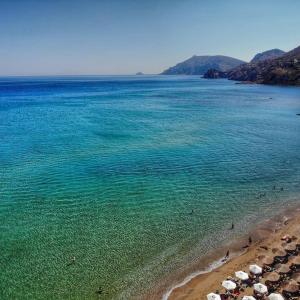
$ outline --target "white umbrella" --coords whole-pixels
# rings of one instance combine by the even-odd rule
[[[253,289],[259,293],[263,294],[268,292],[268,290],[267,286],[263,285],[265,284],[257,283],[258,284],[254,284],[253,288],[255,288]]]
[[[236,287],[236,283],[232,282],[234,281],[228,280],[226,280],[222,282],[222,286],[227,290],[234,290]]]
[[[207,295],[207,300],[221,300],[221,299],[220,295],[213,293],[211,293]]]
[[[252,296],[245,296],[241,299],[244,300],[255,300],[257,299]]]
[[[268,298],[270,300],[284,300],[283,296],[277,293],[273,293],[269,295]]]
[[[250,278],[249,277],[248,274],[242,271],[237,271],[236,273],[235,271],[235,276],[240,279],[242,280],[246,280]]]
[[[257,265],[253,264],[255,265],[250,265],[249,268],[250,272],[256,275],[261,274],[262,272],[262,268]]]

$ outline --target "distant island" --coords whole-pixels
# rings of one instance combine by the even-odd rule
[[[246,63],[231,69],[224,73],[220,73],[221,70],[216,68],[212,68],[205,73],[203,77],[206,78],[227,78],[231,80],[246,82],[265,84],[299,85],[300,85],[300,47],[298,47],[286,53],[278,49],[270,50],[256,55],[250,63]]]
[[[244,61],[231,57],[219,55],[213,56],[197,56],[195,55],[190,58],[174,66],[169,68],[161,73],[161,75],[202,75],[206,73],[210,69],[216,69],[223,72],[227,71],[240,65],[245,63]]]
[[[146,75],[142,72],[138,72],[134,75]]]

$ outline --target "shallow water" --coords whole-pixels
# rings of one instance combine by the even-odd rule
[[[99,299],[95,291],[101,286],[104,292],[100,299],[129,299],[141,295],[169,273],[184,267],[189,262],[203,255],[226,240],[245,231],[250,226],[296,201],[300,190],[300,116],[300,89],[257,85],[238,85],[228,80],[206,80],[191,76],[131,76],[111,77],[3,78],[0,81],[0,242],[0,299]],[[234,233],[227,230],[232,221],[237,225]],[[68,265],[74,255],[76,264]]]

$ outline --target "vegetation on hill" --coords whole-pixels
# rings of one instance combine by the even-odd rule
[[[252,60],[249,62],[254,63],[261,61],[263,61],[269,59],[273,59],[281,56],[285,54],[285,52],[279,49],[273,49],[260,53],[256,54]]]
[[[218,55],[216,56],[194,56],[182,62],[177,64],[177,65],[166,70],[161,73],[163,75],[202,75],[210,69],[216,69],[223,72],[227,71],[246,62],[231,57]]]

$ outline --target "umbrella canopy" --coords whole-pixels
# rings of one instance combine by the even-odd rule
[[[262,265],[266,265],[268,266],[273,264],[274,260],[274,258],[269,256],[264,256],[266,257],[262,258],[261,263]]]
[[[264,284],[258,283],[256,285],[255,283],[253,287],[255,291],[261,294],[267,293],[268,291],[267,285],[266,287]]]
[[[285,251],[294,251],[298,248],[297,247],[296,243],[291,243],[287,244],[284,248]]]
[[[294,265],[295,265],[299,266],[300,264],[300,257],[298,256],[296,256],[292,258],[291,257],[290,262]]]
[[[297,282],[296,282],[293,280],[290,281],[283,286],[283,291],[285,291],[289,293],[295,293],[299,291],[299,288]]]
[[[268,298],[270,300],[284,300],[283,296],[277,293],[273,293],[269,295]]]
[[[236,287],[236,283],[230,280],[226,280],[222,282],[222,286],[227,290],[234,290]]]
[[[265,278],[266,283],[267,281],[272,282],[278,282],[280,279],[280,275],[278,273],[273,272],[269,273]]]
[[[207,300],[221,300],[221,299],[220,295],[213,293],[211,293],[207,295]]]
[[[249,278],[248,274],[242,271],[237,271],[236,273],[235,271],[235,276],[238,278],[242,280],[248,280]]]
[[[292,279],[295,280],[299,285],[300,281],[300,273],[295,273],[292,275]]]
[[[245,296],[241,299],[244,300],[255,300],[257,299],[252,296]]]
[[[278,257],[281,258],[286,256],[287,255],[285,250],[284,252],[284,250],[279,248],[275,248],[274,250],[273,248],[274,257]]]
[[[251,265],[249,266],[249,270],[252,274],[259,275],[257,274],[262,274],[262,268],[257,265],[253,264],[255,265]]]
[[[291,272],[291,270],[289,266],[285,264],[281,264],[281,266],[280,264],[276,271],[280,274],[286,274],[290,272]]]

